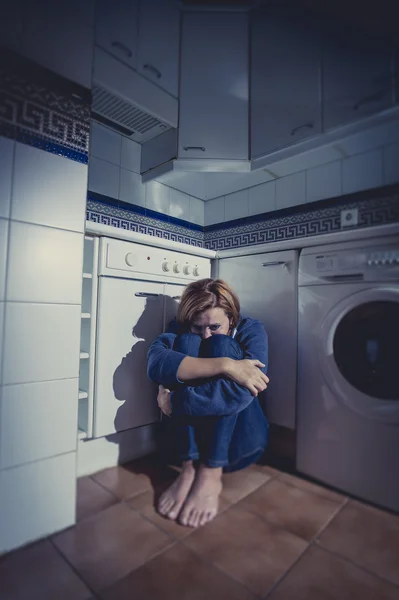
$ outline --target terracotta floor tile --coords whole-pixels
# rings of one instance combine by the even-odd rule
[[[376,600],[399,600],[399,588],[374,576],[344,560],[316,547],[311,547],[276,588],[268,598],[268,600]]]
[[[0,596],[2,600],[89,600],[91,593],[67,563],[49,541],[43,541],[9,554],[0,562]]]
[[[86,582],[96,591],[112,584],[121,578],[172,543],[172,539],[123,503],[119,503],[79,523],[73,528],[53,537],[53,541]]]
[[[184,544],[191,548],[207,561],[211,562],[233,578],[257,594],[262,595],[266,594],[279,577],[292,565],[306,548],[308,544],[303,540],[282,529],[278,528],[246,510],[239,505],[233,505],[226,512],[220,515],[211,523],[196,531],[191,535],[184,539]]]
[[[332,522],[320,538],[321,545],[350,559],[357,564],[365,567],[371,571],[399,585],[399,517],[361,504],[357,502],[350,502]]]
[[[337,502],[341,503],[345,502],[346,498],[345,494],[341,494],[322,486],[302,478],[285,473],[280,475],[279,479],[284,482],[289,484],[294,485],[302,489],[310,491],[323,497]]]
[[[77,520],[79,521],[87,517],[95,514],[118,502],[117,498],[90,477],[82,477],[77,480]]]
[[[162,484],[163,482],[173,480],[176,476],[176,471],[150,458],[147,458],[121,466],[113,467],[92,475],[93,479],[116,495],[120,499],[126,499],[154,488]]]
[[[317,534],[329,521],[340,506],[338,502],[327,499],[306,490],[285,483],[278,479],[274,479],[269,483],[263,486],[240,502],[241,504],[270,522],[285,528],[294,534],[308,541],[312,540]]]
[[[223,475],[223,486],[222,497],[231,503],[234,503],[240,500],[252,492],[271,479],[272,477],[269,471],[264,468],[263,469],[258,466],[252,466],[245,469],[231,473],[227,473]]]
[[[101,599],[107,600],[254,600],[255,596],[241,585],[210,565],[205,563],[195,554],[185,547],[178,544],[155,558],[110,588],[101,592]]]
[[[163,517],[158,513],[155,507],[155,503],[159,497],[162,490],[155,491],[151,490],[132,498],[127,503],[144,516],[152,521],[156,525],[171,536],[177,539],[182,539],[194,531],[192,528],[186,527],[179,524],[179,523]],[[231,504],[221,497],[220,501],[219,514],[226,510]]]

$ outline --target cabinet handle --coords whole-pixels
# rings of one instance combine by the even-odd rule
[[[122,50],[127,56],[129,58],[131,58],[132,57],[132,53],[130,49],[125,45],[122,43],[118,41],[113,41],[111,45],[112,45],[112,47]]]
[[[135,295],[137,297],[158,297],[159,295],[160,294],[145,292],[136,292]]]
[[[286,261],[272,261],[268,262],[262,263],[262,267],[277,266],[286,266]]]
[[[195,150],[199,150],[203,152],[207,151],[206,150],[205,147],[197,146],[185,146],[182,148],[186,151]]]
[[[157,68],[150,64],[144,64],[143,67],[143,69],[153,72],[158,79],[162,77],[162,74]]]
[[[181,296],[173,296],[172,299],[176,300],[180,300],[181,298]]]
[[[352,106],[353,110],[357,110],[362,106],[369,103],[376,102],[383,99],[384,95],[384,91],[382,90],[380,91],[365,97],[361,99]]]
[[[292,137],[294,135],[300,130],[304,128],[313,128],[314,126],[313,122],[309,122],[309,123],[304,124],[296,127],[292,129],[291,133]]]

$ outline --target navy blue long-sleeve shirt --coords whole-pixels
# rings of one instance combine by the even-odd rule
[[[180,364],[186,355],[172,349],[177,334],[167,332],[157,337],[150,347],[148,354],[148,377],[154,382],[172,390],[171,399],[173,416],[185,415],[200,416],[212,415],[219,416],[235,414],[245,409],[254,400],[251,392],[245,387],[238,384],[229,378],[221,376],[210,378],[205,378],[197,385],[190,385],[190,382],[183,382],[178,379],[177,374]],[[257,359],[266,365],[261,370],[266,374],[268,363],[268,339],[263,324],[259,321],[249,318],[243,318],[238,322],[235,338],[243,353],[243,358],[250,359]]]

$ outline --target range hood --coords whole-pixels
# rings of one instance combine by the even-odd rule
[[[132,69],[117,60],[100,48],[96,46],[94,56],[94,66],[92,92],[92,114],[95,119],[112,128],[135,141],[142,144],[177,126],[178,118],[178,101],[174,98],[147,80]]]

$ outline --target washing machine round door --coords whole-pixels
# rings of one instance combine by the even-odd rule
[[[399,424],[399,287],[395,288],[371,288],[352,294],[339,303],[327,316],[322,325],[322,351],[319,356],[321,369],[327,383],[342,403],[363,416],[390,424]]]

